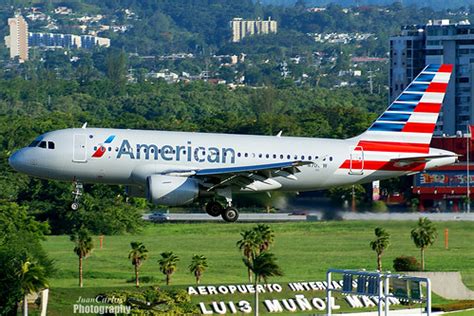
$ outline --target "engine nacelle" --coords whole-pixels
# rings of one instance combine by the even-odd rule
[[[158,204],[172,206],[177,206],[191,203],[198,197],[199,191],[198,183],[195,179],[184,177],[161,175],[152,175],[147,178],[147,196],[149,200],[155,204]]]

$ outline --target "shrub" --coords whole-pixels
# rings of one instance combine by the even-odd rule
[[[373,212],[380,213],[384,213],[388,211],[388,208],[385,202],[383,201],[374,201],[372,205],[372,208]]]
[[[458,301],[446,304],[438,305],[434,305],[432,309],[432,311],[442,311],[447,312],[461,310],[469,309],[474,308],[474,300],[467,300],[465,301]]]
[[[400,256],[396,258],[395,258],[393,262],[393,268],[397,271],[420,271],[421,266],[420,265],[420,264],[415,257],[411,256]]]

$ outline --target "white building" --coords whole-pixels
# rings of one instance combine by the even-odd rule
[[[249,36],[256,34],[262,34],[277,33],[277,21],[273,20],[269,17],[268,20],[245,20],[241,18],[234,18],[230,23],[232,31],[232,42],[240,42],[244,37]]]
[[[28,61],[28,25],[25,19],[21,15],[17,15],[13,18],[9,18],[8,22],[10,33],[10,35],[4,37],[6,47],[10,49],[10,58],[19,57],[20,62]]]

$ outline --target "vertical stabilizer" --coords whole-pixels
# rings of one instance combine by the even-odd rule
[[[406,88],[379,118],[371,125],[369,129],[356,138],[360,147],[365,151],[415,153],[428,153],[431,140],[450,78],[453,69],[453,65],[447,64],[441,65],[428,65]]]

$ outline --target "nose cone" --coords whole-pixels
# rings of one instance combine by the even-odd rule
[[[26,165],[26,161],[23,149],[17,151],[10,156],[8,161],[9,161],[10,166],[15,170],[19,172],[24,172],[24,169]]]

